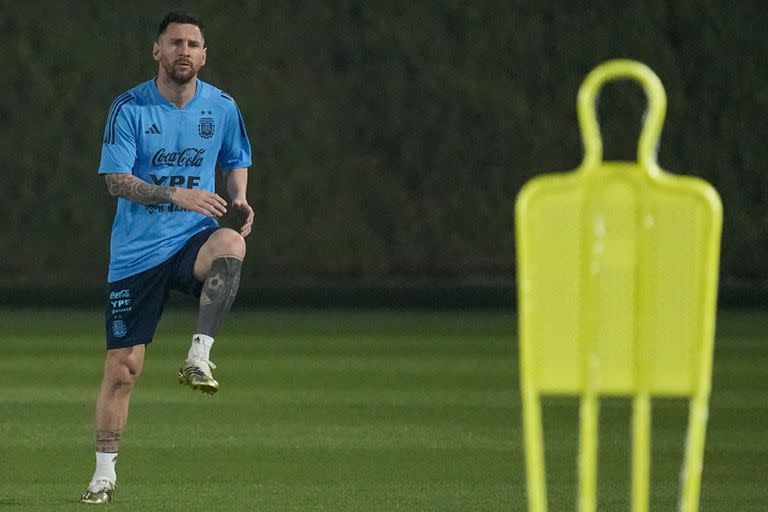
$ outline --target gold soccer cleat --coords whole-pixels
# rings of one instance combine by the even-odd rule
[[[184,365],[180,368],[178,374],[180,383],[188,385],[194,389],[206,394],[212,395],[218,391],[219,385],[212,375],[211,369],[217,368],[211,361],[201,359],[197,359],[193,361],[185,361]]]
[[[115,487],[114,483],[105,479],[104,479],[91,483],[81,496],[80,501],[81,503],[90,504],[104,504],[109,503],[112,499]]]

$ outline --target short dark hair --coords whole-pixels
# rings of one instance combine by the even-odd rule
[[[184,10],[175,10],[169,12],[162,20],[159,25],[157,36],[159,37],[167,28],[169,24],[173,23],[190,24],[197,26],[199,28],[205,42],[205,37],[204,26],[198,17]]]

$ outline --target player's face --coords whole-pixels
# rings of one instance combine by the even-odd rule
[[[206,50],[200,28],[192,24],[170,23],[153,46],[153,57],[159,64],[159,75],[165,75],[178,84],[184,84],[193,79],[206,62]]]

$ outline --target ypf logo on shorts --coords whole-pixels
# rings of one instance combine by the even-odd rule
[[[132,308],[129,288],[121,290],[110,292],[109,299],[112,309],[112,314],[131,311]]]

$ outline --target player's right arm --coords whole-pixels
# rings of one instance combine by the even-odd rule
[[[166,187],[151,184],[138,178],[132,174],[123,173],[105,174],[106,185],[111,196],[118,197],[122,197],[137,203],[148,205],[153,205],[172,201],[172,197],[176,187]]]
[[[115,197],[121,197],[140,204],[149,205],[171,202],[183,208],[211,217],[220,217],[226,213],[226,201],[217,194],[203,190],[180,188],[173,186],[164,186],[151,184],[129,173],[109,173],[104,176],[110,194]]]

